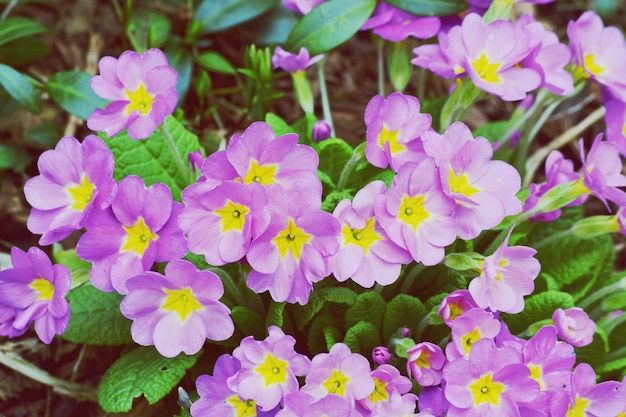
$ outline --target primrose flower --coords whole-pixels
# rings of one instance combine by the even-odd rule
[[[402,395],[398,392],[395,391],[390,394],[388,401],[375,403],[373,410],[368,415],[368,417],[427,417],[430,415],[423,413],[415,414],[415,412],[417,401],[417,396],[411,393],[409,393]],[[430,417],[434,417],[431,414]]]
[[[512,348],[505,347],[497,348],[491,340],[480,340],[473,346],[468,358],[460,358],[449,363],[443,371],[446,382],[445,395],[451,405],[447,415],[451,417],[470,416],[497,416],[520,417],[519,404],[531,402],[538,395],[539,389],[537,382],[530,378],[530,372],[527,366],[522,363],[520,353]]]
[[[315,399],[320,399],[330,394],[335,394],[345,398],[353,407],[356,400],[362,400],[368,397],[374,392],[375,386],[374,380],[370,374],[371,370],[368,360],[360,354],[351,352],[348,346],[342,343],[335,343],[328,353],[319,353],[312,358],[310,370],[305,379],[305,384],[300,391],[312,395]]]
[[[372,354],[372,359],[375,364],[379,365],[388,364],[390,361],[392,356],[387,347],[383,346],[378,346],[373,349]]]
[[[159,182],[147,188],[142,178],[130,174],[119,182],[117,195],[108,210],[94,210],[85,226],[87,230],[77,242],[76,253],[82,259],[93,263],[90,273],[90,278],[93,285],[103,291],[116,291],[127,295],[126,280],[149,270],[155,262],[163,262],[182,258],[188,251],[185,237],[175,221],[183,208],[182,204],[173,201],[171,192],[165,184]]]
[[[289,72],[296,72],[305,69],[321,60],[323,58],[323,54],[321,54],[311,57],[308,51],[305,47],[302,47],[297,55],[284,50],[281,46],[277,46],[272,57],[272,64],[275,69],[282,69]]]
[[[376,283],[383,285],[388,285],[396,281],[400,274],[402,265],[410,263],[412,258],[408,252],[391,241],[383,229],[376,220],[374,212],[374,201],[379,196],[383,196],[386,190],[385,184],[381,181],[373,181],[358,191],[351,204],[349,199],[342,200],[335,208],[333,215],[342,226],[340,237],[340,247],[338,252],[329,258],[329,268],[337,280],[342,282],[350,278],[363,287],[370,288]]]
[[[49,245],[64,239],[74,231],[83,227],[93,207],[104,209],[110,205],[116,193],[116,184],[113,179],[114,161],[112,153],[101,139],[94,135],[88,135],[82,143],[72,136],[63,137],[52,150],[45,151],[38,159],[38,167],[40,174],[27,180],[24,186],[25,199],[33,207],[27,223],[28,230],[33,233],[42,235],[39,241],[40,245]]]
[[[320,159],[317,154],[311,147],[298,144],[298,134],[286,134],[276,137],[270,125],[264,122],[254,122],[240,134],[235,134],[228,143],[226,150],[215,152],[208,157],[202,167],[202,173],[210,185],[217,185],[225,181],[237,181],[245,184],[258,183],[264,186],[277,184],[287,189],[297,186],[305,190],[314,200],[318,199],[322,192],[322,185],[316,173]]]
[[[447,361],[446,357],[439,346],[429,342],[421,342],[407,350],[407,371],[408,375],[413,377],[421,386],[432,386],[437,385],[441,382],[442,376],[442,370]]]
[[[500,311],[513,314],[521,312],[524,307],[524,296],[532,293],[534,289],[534,282],[540,271],[541,267],[538,261],[533,257],[536,253],[535,249],[524,246],[508,246],[512,228],[500,247],[491,255],[485,258],[483,262],[481,275],[471,281],[468,288],[473,298],[479,307],[493,311]]]
[[[307,14],[313,9],[327,0],[281,0],[284,7],[293,12],[305,15]]]
[[[305,356],[296,352],[294,348],[296,340],[291,336],[285,335],[281,329],[272,325],[268,330],[269,334],[267,338],[262,341],[257,341],[251,336],[245,337],[233,352],[233,356],[241,362],[241,370],[235,375],[228,379],[228,386],[237,392],[240,397],[251,399],[265,412],[274,409],[287,395],[298,391],[299,385],[296,377],[305,375],[309,372],[310,360]]]
[[[614,143],[602,141],[602,132],[596,136],[586,157],[585,158],[583,139],[580,139],[579,144],[580,153],[583,164],[581,171],[580,188],[582,194],[591,194],[600,199],[610,211],[607,200],[611,200],[621,206],[626,206],[626,192],[623,191],[616,187],[626,186],[626,177],[622,173],[622,162],[617,147]]]
[[[596,375],[592,367],[585,363],[579,363],[571,374],[571,391],[567,392],[558,392],[553,398],[550,405],[550,411],[553,416],[559,416],[563,415],[568,417],[587,416],[607,417],[618,416],[623,409],[626,400],[626,396],[620,389],[620,383],[616,381],[607,381],[596,384]]]
[[[610,90],[613,95],[622,101],[626,101],[626,81],[623,76],[626,71],[626,42],[620,29],[616,27],[604,27],[602,20],[594,11],[586,11],[575,21],[569,21],[567,28],[567,32],[574,63],[578,66],[575,75],[584,78],[591,78]]]
[[[284,402],[285,404],[284,408],[277,413],[275,417],[316,417],[320,416],[331,417],[363,417],[360,413],[353,408],[347,400],[338,395],[330,394],[320,399],[316,399],[310,395],[302,392],[296,392],[287,395]]]
[[[268,206],[271,221],[265,232],[251,242],[246,258],[252,268],[247,280],[247,286],[257,293],[269,290],[271,297],[278,302],[286,301],[292,303],[306,304],[313,287],[313,283],[319,281],[328,275],[328,257],[336,253],[339,245],[338,238],[341,226],[332,215],[321,210],[321,201],[312,202],[310,189],[298,188],[288,191],[281,187],[271,187],[272,200]]]
[[[312,129],[312,140],[317,143],[323,141],[327,139],[331,136],[332,129],[330,125],[327,121],[322,119],[323,120],[318,120],[313,124]]]
[[[373,33],[387,40],[396,42],[404,40],[409,37],[414,37],[420,39],[426,39],[436,35],[439,31],[441,24],[439,18],[435,16],[424,17],[416,16],[381,1],[377,6],[372,15],[362,26],[361,30],[373,29]]]
[[[618,99],[610,99],[605,102],[606,111],[605,118],[607,140],[612,143],[614,143],[622,156],[626,156],[626,103]]]
[[[158,352],[165,357],[174,357],[183,352],[189,356],[199,352],[207,339],[222,341],[228,339],[234,333],[234,325],[230,315],[230,309],[219,301],[224,291],[223,286],[218,276],[209,271],[200,271],[190,262],[182,260],[175,260],[168,263],[165,268],[165,275],[151,271],[135,276],[126,282],[128,293],[121,303],[120,308],[123,315],[132,320],[131,333],[134,341],[143,346],[154,345]]]
[[[492,340],[499,335],[502,325],[500,321],[493,317],[493,314],[486,311],[480,308],[474,308],[464,313],[453,322],[451,328],[451,341],[445,348],[447,358],[451,361],[462,357],[467,358],[470,353],[475,343],[482,339],[488,339]]]
[[[418,402],[419,410],[427,415],[442,416],[446,415],[450,405],[444,394],[446,383],[445,379],[441,381],[441,386],[436,386],[424,387],[419,394]]]
[[[482,137],[474,138],[469,128],[461,122],[454,122],[442,136],[433,131],[424,133],[424,148],[427,154],[435,159],[444,193],[456,202],[454,217],[456,235],[465,240],[476,238],[482,231],[498,225],[506,216],[520,213],[523,207],[515,194],[521,189],[521,177],[514,167],[504,161],[492,160],[493,149],[488,140]]]
[[[88,117],[87,124],[90,129],[105,132],[109,137],[115,135],[125,128],[132,139],[144,139],[149,137],[159,125],[163,123],[166,117],[174,111],[178,101],[178,94],[176,90],[176,85],[178,77],[176,70],[168,64],[165,54],[157,49],[150,49],[142,54],[132,51],[124,51],[118,59],[108,56],[103,57],[98,64],[100,75],[94,77],[91,82],[92,89],[100,96],[111,101],[104,109],[97,109]]]
[[[593,341],[593,337],[596,331],[596,325],[594,321],[590,319],[586,312],[582,308],[575,307],[564,310],[558,307],[554,312],[552,318],[555,324],[559,337],[574,346],[579,347],[588,345]]]
[[[233,390],[227,385],[227,380],[238,373],[241,368],[241,363],[235,358],[227,354],[223,354],[217,358],[214,368],[213,375],[200,375],[196,380],[196,387],[200,398],[192,403],[190,411],[192,417],[240,417],[245,416],[270,417],[274,416],[274,410],[267,412],[261,411],[254,401],[250,399],[244,400]]]
[[[357,409],[367,410],[362,413],[366,415],[380,407],[384,403],[391,401],[394,394],[402,395],[407,393],[411,390],[412,386],[410,379],[401,375],[399,370],[392,365],[383,364],[374,369],[370,374],[374,381],[374,390],[367,398],[357,401]],[[415,401],[413,401],[413,407],[412,412],[415,408]]]
[[[189,186],[182,192],[182,199],[185,207],[178,217],[178,223],[182,230],[188,237],[187,242],[191,251],[197,254],[202,254],[210,265],[222,265],[239,260],[244,257],[252,239],[258,237],[265,229],[270,222],[269,214],[265,209],[267,202],[267,196],[264,188],[260,185],[255,183],[247,185],[232,181],[223,183],[205,192],[204,188],[205,184],[201,182]]]
[[[445,253],[445,247],[455,241],[454,225],[452,217],[454,210],[454,201],[443,194],[433,158],[426,158],[419,163],[407,162],[401,167],[390,188],[384,196],[379,196],[375,202],[375,210],[376,218],[393,242],[409,251],[414,260],[428,266],[435,265],[443,260]]]
[[[478,306],[468,290],[454,290],[443,299],[437,313],[443,319],[444,323],[450,327],[455,319],[467,311]]]
[[[63,334],[67,328],[70,317],[69,304],[65,297],[69,291],[72,280],[71,275],[67,267],[59,264],[53,265],[46,253],[36,247],[32,247],[26,252],[14,246],[11,250],[11,268],[0,271],[0,335],[15,337],[24,333],[34,321],[36,334],[43,343],[50,344],[55,334]]]
[[[373,165],[383,169],[390,165],[393,171],[397,172],[404,162],[411,161],[418,162],[425,157],[421,136],[431,127],[432,117],[428,114],[420,113],[420,103],[416,97],[396,92],[385,98],[379,95],[373,97],[369,102],[365,110],[364,117],[366,128],[366,158]]]

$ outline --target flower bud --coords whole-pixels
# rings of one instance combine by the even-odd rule
[[[332,128],[328,122],[324,120],[318,120],[313,124],[312,131],[312,138],[314,142],[320,142],[329,138],[331,135]]]
[[[391,355],[389,351],[386,347],[382,346],[378,346],[373,349],[372,354],[372,358],[374,362],[378,365],[389,364],[389,363],[391,359]]]
[[[586,312],[580,308],[575,307],[564,310],[559,308],[554,311],[552,318],[556,326],[559,338],[567,342],[576,347],[582,347],[590,344],[596,331],[596,325],[594,321],[590,319]]]

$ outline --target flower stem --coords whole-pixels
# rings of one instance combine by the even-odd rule
[[[378,91],[379,95],[385,97],[385,81],[384,83],[385,78],[384,59],[384,42],[382,39],[378,42],[376,42],[377,56],[377,71]]]
[[[166,121],[159,126],[159,129],[163,136],[170,152],[174,157],[174,159],[178,168],[183,174],[186,179],[187,183],[190,184],[194,182],[192,173],[191,169],[189,165],[185,163],[177,147],[171,134],[166,126]]]
[[[97,390],[94,386],[66,381],[55,377],[38,367],[32,363],[25,360],[17,354],[11,352],[10,344],[0,345],[0,363],[12,370],[40,383],[51,387],[54,392],[66,396],[79,400],[97,401]]]
[[[598,301],[614,293],[626,291],[626,275],[617,282],[613,284],[600,289],[594,293],[583,299],[578,302],[578,307],[586,309],[593,304]]]
[[[343,191],[351,174],[353,170],[359,162],[363,160],[365,153],[366,142],[363,142],[355,148],[351,157],[346,164],[343,169],[337,184],[336,191]]]
[[[335,131],[331,113],[330,108],[325,78],[324,69],[325,58],[319,62],[317,66],[318,70],[319,86],[322,105],[324,119],[328,122],[331,128],[331,137],[335,137]]]

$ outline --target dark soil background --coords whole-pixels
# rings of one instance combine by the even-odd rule
[[[50,44],[50,51],[36,62],[17,69],[43,81],[55,72],[77,69],[96,74],[98,59],[105,55],[119,56],[122,51],[130,48],[112,3],[108,1],[80,0],[74,1],[50,0],[18,3],[9,15],[33,18],[50,29],[50,33],[41,37]],[[62,135],[73,135],[81,139],[90,133],[82,121],[70,116],[49,100],[44,100],[44,111],[38,116],[21,109],[0,118],[0,143],[20,144],[34,158],[24,171],[0,170],[0,252],[8,253],[12,245],[24,249],[37,244],[38,237],[29,233],[25,226],[29,208],[23,197],[22,186],[27,179],[37,174],[36,157],[47,148],[24,138],[29,129],[43,121],[48,121],[57,125]],[[364,140],[363,112],[369,100],[377,93],[376,50],[369,33],[359,33],[347,43],[329,53],[326,63],[326,78],[337,135],[353,145]],[[38,342],[33,330],[17,340],[0,339],[0,352],[17,352],[53,375],[64,380],[97,386],[101,375],[120,354],[122,348],[84,346],[68,343],[56,337],[49,347]],[[96,403],[79,401],[60,395],[49,388],[0,366],[0,417],[107,417]],[[228,138],[235,132],[244,130],[253,120],[231,108],[241,107],[241,98],[238,94],[209,97],[209,105],[216,106],[225,127],[221,130],[211,118],[197,117],[200,100],[191,92],[180,104],[190,129],[207,142],[212,137]],[[537,141],[539,145],[558,135],[590,113],[573,107],[581,103],[592,110],[601,104],[598,89],[591,88],[572,102],[564,104],[546,125]],[[245,24],[227,31],[211,35],[208,49],[217,51],[238,67],[243,67],[244,48],[254,40],[253,35]],[[564,39],[567,21],[577,18],[588,2],[565,1],[536,7],[537,16]],[[191,1],[171,0],[165,1],[136,2],[136,6],[143,5],[166,13],[171,19],[173,33],[183,34],[192,14]],[[514,103],[504,103],[496,99],[482,101],[468,113],[465,122],[473,128],[494,120],[505,119],[515,107]],[[291,123],[303,116],[292,91],[291,79],[287,74],[277,73],[275,88],[284,93],[283,97],[274,101],[271,110]],[[108,415],[133,417],[170,416],[178,413],[176,395],[172,393],[156,405],[149,406],[144,398],[137,400],[130,413]],[[447,95],[449,83],[430,74],[424,74],[429,99]],[[233,77],[211,73],[214,88],[235,87]],[[195,376],[187,376],[180,384],[189,391],[195,390]],[[583,136],[589,140],[605,128],[601,122]],[[314,68],[310,74],[314,94],[318,95],[317,75]],[[416,94],[417,84],[415,76],[405,93]],[[614,15],[614,21],[605,21],[607,25],[625,21],[623,14]],[[6,7],[7,0],[0,2],[0,11]],[[316,114],[322,116],[321,108],[316,108]],[[387,84],[387,95],[393,91]],[[534,7],[525,5],[524,11]],[[221,105],[227,101],[231,106]]]

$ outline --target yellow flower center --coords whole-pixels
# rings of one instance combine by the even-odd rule
[[[422,350],[419,357],[415,360],[412,362],[420,368],[430,368],[430,364],[428,360],[431,356],[430,352],[426,350]]]
[[[133,92],[126,90],[125,92],[130,102],[126,108],[126,115],[130,115],[134,111],[138,111],[145,115],[149,113],[154,100],[154,96],[150,95],[147,91],[143,83],[141,83],[137,89]]]
[[[398,219],[408,224],[416,231],[421,223],[429,217],[429,213],[424,206],[426,196],[422,195],[412,196],[404,195],[399,210]]]
[[[312,236],[304,231],[296,225],[293,219],[289,217],[287,227],[276,236],[272,240],[277,247],[279,251],[281,258],[284,258],[288,252],[291,252],[295,259],[299,261],[303,247],[311,240]]]
[[[370,246],[381,239],[383,237],[374,230],[376,223],[375,218],[373,217],[367,220],[366,226],[362,229],[353,229],[346,225],[342,226],[342,233],[346,245],[351,244],[361,247],[366,255],[368,254]]]
[[[263,363],[259,365],[255,368],[256,372],[260,374],[264,379],[265,385],[266,387],[273,384],[282,384],[286,383],[288,362],[284,360],[277,358],[269,352],[267,352]]]
[[[463,336],[462,336],[461,340],[465,351],[465,354],[469,354],[472,346],[475,343],[479,340],[480,340],[482,336],[480,330],[476,328]]]
[[[450,314],[449,319],[452,321],[456,319],[458,317],[464,312],[462,308],[459,305],[459,303],[450,302],[448,305],[450,312]]]
[[[565,417],[587,417],[585,410],[591,401],[589,399],[581,398],[577,395],[575,398],[573,406],[568,406],[568,410]]]
[[[528,367],[530,371],[530,377],[534,380],[539,384],[540,390],[544,390],[545,389],[545,385],[542,378],[543,374],[542,367],[541,365],[531,364]]]
[[[67,191],[68,191],[73,201],[71,207],[76,210],[83,211],[87,205],[91,202],[93,197],[93,193],[96,188],[94,184],[90,182],[86,175],[84,173],[81,177],[81,183],[76,185],[67,187]]]
[[[389,394],[386,388],[388,384],[387,382],[384,382],[373,376],[374,384],[374,390],[369,397],[373,404],[379,401],[387,401],[389,398]]]
[[[469,180],[467,175],[465,174],[456,175],[451,167],[449,170],[449,185],[451,193],[461,194],[467,197],[470,197],[480,191],[479,189],[470,185]]]
[[[251,159],[250,166],[248,170],[246,175],[242,178],[243,184],[249,184],[255,182],[265,185],[274,184],[275,182],[275,177],[277,170],[277,166],[274,164],[259,165],[258,161]]]
[[[235,417],[257,417],[256,408],[256,404],[254,400],[249,399],[244,401],[236,394],[228,398],[224,401],[229,404],[234,408],[235,412]]]
[[[51,300],[53,297],[55,289],[51,282],[45,279],[41,278],[37,278],[30,283],[29,287],[38,293],[37,300]]]
[[[485,81],[489,83],[500,83],[501,79],[497,72],[501,65],[502,64],[496,63],[491,63],[487,57],[485,53],[482,53],[479,58],[471,62],[471,64],[474,68],[478,75]]]
[[[390,153],[393,155],[403,151],[406,149],[404,145],[398,141],[397,137],[399,133],[399,129],[394,131],[389,131],[386,125],[384,125],[378,137],[378,144],[384,151],[385,147],[385,143],[389,143]]]
[[[139,256],[143,256],[151,241],[158,239],[158,235],[154,234],[146,224],[143,218],[139,217],[135,224],[131,226],[122,225],[127,234],[124,239],[121,251],[135,251]]]
[[[584,56],[584,66],[587,72],[593,75],[597,76],[604,72],[604,68],[596,63],[594,54],[588,54]]]
[[[498,406],[501,393],[505,390],[506,386],[501,383],[493,381],[491,373],[489,372],[478,379],[471,384],[469,386],[474,398],[474,405],[477,406],[486,402],[492,405]]]
[[[329,394],[336,394],[343,397],[345,393],[346,385],[350,380],[346,375],[336,369],[333,369],[331,376],[325,381],[322,384]]]
[[[229,200],[228,199],[224,206],[220,209],[214,211],[214,213],[220,217],[222,226],[221,232],[224,233],[231,230],[235,230],[242,231],[245,223],[246,216],[249,212],[249,207],[240,204],[236,204]]]
[[[165,310],[172,311],[178,314],[182,321],[185,321],[188,316],[194,311],[202,310],[204,308],[198,301],[190,288],[186,287],[187,288],[172,290],[168,289],[164,289],[164,291],[167,295],[160,307]]]

